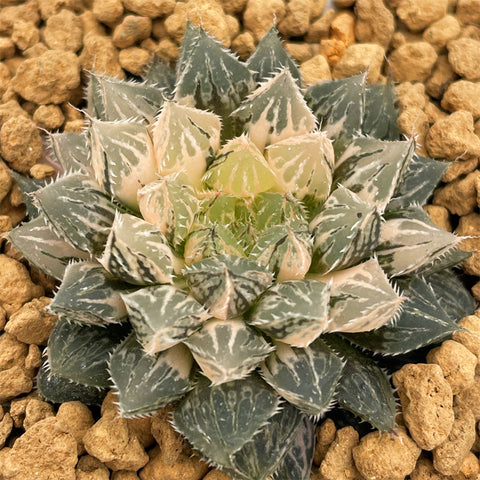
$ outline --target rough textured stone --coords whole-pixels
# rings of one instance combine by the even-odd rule
[[[277,24],[282,21],[286,13],[286,5],[284,0],[248,0],[246,8],[243,15],[243,19],[245,28],[253,33],[257,41],[261,39],[266,34],[273,24]]]
[[[432,45],[435,49],[438,52],[442,51],[446,46],[448,42],[457,38],[461,32],[461,27],[455,16],[451,15],[447,15],[435,22],[423,32],[423,39]]]
[[[92,9],[93,14],[98,21],[104,23],[108,25],[113,25],[121,20],[124,10],[122,0],[94,0],[93,4]]]
[[[81,47],[83,43],[83,24],[81,19],[71,11],[65,9],[47,19],[46,25],[43,31],[43,37],[46,44],[52,49],[56,49],[77,52]]]
[[[121,48],[126,48],[132,46],[137,42],[145,39],[150,36],[152,28],[152,22],[150,18],[133,15],[126,15],[122,21],[114,30],[112,39],[115,46]]]
[[[158,411],[156,415],[152,417],[151,431],[161,450],[163,458],[163,462],[168,465],[172,465],[176,462],[183,450],[183,437],[173,429],[169,421],[170,414],[172,409],[168,407]]]
[[[26,406],[24,419],[23,424],[23,428],[26,430],[30,428],[38,422],[46,418],[54,416],[54,411],[52,405],[46,402],[39,399],[31,399]]]
[[[448,59],[454,71],[459,75],[463,77],[467,80],[475,81],[480,79],[480,40],[469,38],[459,38],[449,42],[447,46],[448,50]]]
[[[480,0],[458,0],[457,4],[456,13],[457,17],[459,21],[466,25],[480,25]]]
[[[337,14],[331,23],[330,28],[330,34],[331,38],[339,40],[344,43],[346,47],[355,44],[355,28],[354,30],[355,19],[354,15],[350,11],[345,11]]]
[[[31,391],[33,386],[33,376],[26,369],[19,366],[14,366],[6,370],[0,371],[0,402],[3,403],[12,399],[24,393],[27,393]]]
[[[395,22],[394,17],[390,10],[385,7],[383,0],[356,0],[355,5],[356,22],[355,23],[355,34],[357,41],[367,43],[376,43],[385,48],[389,46],[395,27]]]
[[[423,30],[431,24],[445,16],[447,12],[448,0],[438,0],[434,1],[428,0],[399,0],[396,12],[398,16],[410,30],[415,32]]]
[[[414,470],[411,473],[409,477],[410,480],[451,480],[450,477],[446,477],[436,471],[431,460],[428,458],[422,455],[418,460]]]
[[[136,47],[131,47],[120,50],[119,55],[119,62],[122,67],[127,71],[135,75],[141,75],[145,73],[152,59],[151,53],[146,50],[142,48]]]
[[[278,26],[280,33],[286,36],[301,36],[307,32],[310,22],[311,0],[289,0],[286,7],[286,12],[285,16]]]
[[[377,44],[353,44],[346,49],[343,55],[333,69],[333,78],[344,78],[364,72],[368,70],[368,74],[367,78],[370,83],[376,83],[379,78],[385,54],[384,48]]]
[[[402,45],[393,51],[390,56],[390,66],[393,74],[394,80],[398,82],[411,81],[418,81],[423,82],[427,80],[431,73],[434,65],[437,59],[437,54],[432,46],[426,42],[414,42]]]
[[[11,35],[13,30],[13,26],[16,21],[21,20],[34,23],[34,25],[38,25],[40,18],[38,11],[38,0],[30,0],[18,6],[8,6],[0,8],[0,34]]]
[[[464,110],[470,112],[475,120],[480,118],[480,83],[477,83],[465,80],[459,80],[450,84],[445,93],[442,99],[441,106],[446,110],[452,112],[459,110]]]
[[[30,21],[18,20],[13,23],[13,29],[11,39],[20,50],[25,50],[33,46],[39,42],[40,36],[39,31],[36,27],[34,23]]]
[[[122,79],[125,75],[118,61],[118,51],[110,38],[92,34],[85,38],[84,39],[84,47],[80,56],[80,61],[84,69],[97,72],[102,73]]]
[[[477,357],[478,362],[480,362],[480,318],[476,315],[470,315],[461,319],[458,324],[462,327],[468,331],[462,331],[454,332],[452,336],[453,340],[462,344],[471,352]]]
[[[255,49],[255,39],[252,33],[248,31],[244,31],[246,32],[241,33],[231,41],[233,42],[231,44],[232,51],[236,52],[240,59],[244,61],[252,54]]]
[[[35,111],[33,115],[33,119],[37,126],[44,129],[49,130],[54,130],[58,129],[63,125],[65,118],[61,109],[58,105],[40,105]]]
[[[65,424],[69,432],[77,441],[78,454],[80,455],[86,452],[83,441],[83,438],[89,428],[93,427],[94,421],[93,416],[89,408],[85,405],[78,401],[74,401],[70,402],[65,402],[61,404],[58,410],[56,418]]]
[[[360,444],[353,448],[353,457],[357,468],[363,477],[367,480],[402,480],[413,471],[421,450],[408,435],[403,427],[397,427],[394,432],[390,433],[376,431],[366,435],[360,440]]]
[[[306,37],[306,41],[311,43],[318,42],[328,37],[330,32],[330,26],[332,22],[335,17],[336,13],[335,9],[331,8],[324,12],[322,16],[310,25]]]
[[[439,55],[432,71],[431,75],[425,83],[426,90],[429,95],[435,98],[440,99],[450,84],[458,78],[451,66],[446,55]]]
[[[27,355],[28,349],[27,345],[19,341],[12,335],[6,332],[0,335],[0,371],[9,369],[14,366],[24,367],[25,358]]]
[[[146,16],[152,18],[168,15],[174,11],[175,5],[175,0],[123,0],[124,7],[129,10],[139,15]]]
[[[425,93],[425,88],[423,84],[419,83],[404,82],[397,85],[395,89],[397,98],[398,106],[401,111],[412,108],[418,108],[423,110],[426,104],[428,97]]]
[[[76,480],[110,480],[110,472],[108,468],[101,462],[96,458],[89,455],[83,455],[79,460],[76,467]]]
[[[8,412],[3,415],[3,418],[0,419],[0,448],[1,450],[4,446],[12,430],[13,426],[13,420]],[[0,471],[1,473],[1,468]]]
[[[327,80],[331,80],[331,73],[329,65],[325,57],[319,54],[304,62],[300,65],[300,69],[303,79],[306,84],[315,84],[321,81]]]

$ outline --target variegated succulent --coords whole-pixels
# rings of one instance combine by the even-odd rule
[[[393,85],[367,85],[365,75],[303,87],[300,72],[282,48],[278,35],[272,28],[246,63],[240,62],[211,37],[189,24],[176,70],[155,62],[141,82],[120,80],[92,73],[88,88],[88,125],[84,133],[50,134],[52,156],[63,173],[50,185],[17,178],[26,192],[30,221],[10,232],[10,240],[29,261],[62,282],[50,307],[59,317],[48,344],[48,360],[37,378],[41,395],[55,402],[79,398],[88,403],[97,403],[111,386],[118,392],[120,413],[127,417],[150,414],[174,402],[173,424],[203,457],[236,479],[309,479],[314,433],[313,422],[336,404],[381,430],[394,428],[396,404],[388,378],[389,358],[401,363],[404,354],[439,341],[459,329],[455,321],[473,310],[475,304],[450,268],[465,260],[456,236],[436,227],[421,209],[446,168],[443,163],[416,155],[414,140],[398,140]]]

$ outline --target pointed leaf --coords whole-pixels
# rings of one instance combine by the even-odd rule
[[[276,29],[273,26],[264,36],[260,41],[252,55],[249,58],[247,62],[248,68],[253,72],[254,80],[258,83],[264,82],[270,78],[283,68],[288,68],[292,76],[300,87],[302,80],[300,70],[284,49],[280,38]]]
[[[100,184],[107,194],[114,196],[123,204],[134,210],[138,210],[137,192],[143,186],[157,179],[151,137],[145,125],[129,121],[115,122],[106,122],[93,120],[89,130],[92,148],[92,155],[91,159],[96,180]]]
[[[184,275],[193,295],[207,308],[212,315],[220,319],[227,319],[236,317],[244,313],[264,290],[271,284],[272,276],[267,270],[254,262],[241,257],[237,257],[226,255],[217,255],[197,262],[184,270]]]
[[[81,262],[68,265],[61,285],[50,305],[50,309],[61,318],[74,322],[103,326],[115,323],[121,323],[127,318],[127,312],[125,306],[120,296],[120,292],[125,289],[124,284],[115,279],[97,263],[91,262]]]
[[[188,338],[184,342],[190,349],[205,376],[215,385],[246,377],[273,349],[263,338],[260,334],[246,324],[241,318],[226,320],[213,319],[204,324],[201,330]]]
[[[249,315],[247,321],[260,329],[276,340],[298,347],[306,347],[314,341],[325,330],[329,315],[329,285],[316,280],[291,280],[277,283],[265,292],[260,298]]]
[[[370,255],[372,251],[378,244],[380,237],[380,230],[381,218],[376,209],[363,201],[357,195],[340,185],[329,197],[321,210],[310,223],[310,230],[314,235],[313,246],[312,272],[324,273],[350,266]]]
[[[337,387],[337,400],[341,407],[353,413],[369,423],[378,430],[385,431],[393,429],[395,425],[396,407],[393,390],[385,373],[377,366],[375,362],[358,351],[334,335],[329,335],[326,339],[327,343],[346,360],[343,372]]]
[[[207,379],[200,379],[196,388],[185,397],[174,411],[173,418],[175,428],[188,439],[195,449],[201,452],[209,461],[221,466],[230,465],[232,455],[243,447],[261,428],[267,424],[278,409],[279,398],[258,376],[253,375],[244,379],[218,385],[211,386]]]
[[[334,176],[336,182],[354,192],[365,202],[382,213],[393,195],[397,184],[411,160],[415,147],[414,142],[398,141],[394,142],[378,140],[374,138],[357,137],[349,145],[337,161]]]
[[[99,261],[112,275],[128,283],[139,285],[144,285],[160,283],[171,283],[174,270],[174,264],[177,262],[167,240],[157,227],[141,219],[129,214],[117,214],[107,241],[105,250]]]
[[[286,224],[291,225],[297,222],[306,222],[306,213],[303,204],[290,194],[283,194],[275,192],[265,192],[256,196],[254,200],[253,207],[255,214],[255,226],[258,230],[262,231],[266,230],[275,225],[282,225]]]
[[[316,126],[315,118],[306,103],[297,84],[288,69],[284,69],[254,91],[232,115],[243,124],[250,138],[261,152],[266,146],[290,137],[302,135],[313,132]]]
[[[146,84],[162,90],[165,97],[172,98],[173,96],[176,78],[176,74],[175,69],[168,64],[162,61],[158,56],[154,56],[153,60],[143,78]]]
[[[49,133],[47,139],[47,144],[54,159],[60,165],[64,172],[80,172],[86,175],[91,175],[92,171],[90,156],[90,150],[87,135],[84,133],[77,133],[70,132],[66,133]]]
[[[261,370],[262,377],[284,398],[303,412],[309,415],[320,415],[325,413],[331,406],[336,387],[343,368],[343,361],[321,340],[317,340],[306,348],[292,348],[286,344],[276,343],[276,351],[269,356],[262,365]]]
[[[25,204],[27,216],[28,216],[30,220],[35,218],[40,215],[40,210],[34,202],[34,193],[47,185],[49,181],[43,180],[37,180],[33,178],[25,176],[13,170],[9,170],[9,174],[18,185],[22,193],[23,199],[23,203]]]
[[[211,316],[194,298],[182,290],[170,285],[161,285],[143,288],[122,295],[129,315],[129,319],[134,328],[138,340],[149,354],[165,350],[184,340],[201,328],[202,324]]]
[[[118,393],[120,414],[124,417],[131,417],[152,414],[157,410],[180,398],[194,387],[191,375],[193,360],[186,347],[182,345],[177,345],[156,355],[147,355],[136,340],[133,334],[114,350],[110,358],[109,367],[111,378]]]
[[[102,252],[108,236],[117,208],[99,188],[96,182],[80,174],[67,176],[49,185],[35,193],[35,197],[38,202],[40,209],[57,234],[79,249],[94,254],[98,254]]]
[[[454,267],[461,268],[464,262],[474,254],[474,252],[467,252],[455,246],[442,254],[441,256],[437,257],[432,261],[419,268],[415,273],[419,275],[430,275],[437,272],[441,272],[446,269],[449,269]]]

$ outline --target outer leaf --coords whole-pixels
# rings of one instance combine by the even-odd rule
[[[110,353],[130,329],[124,325],[113,326],[109,330],[109,334],[105,335],[104,327],[84,325],[61,320],[55,324],[48,341],[48,362],[49,368],[52,373],[86,386],[105,388],[110,387],[107,363]]]
[[[116,208],[104,193],[100,191],[96,183],[83,175],[75,174],[63,178],[36,192],[35,197],[43,213],[58,235],[66,240],[78,249],[94,254],[98,254],[102,252],[114,219]]]
[[[154,56],[154,58],[143,78],[146,84],[163,90],[164,97],[172,98],[174,90],[176,78],[176,74],[175,69],[168,64],[163,62],[158,56]]]
[[[374,428],[384,431],[393,429],[395,425],[396,407],[392,388],[386,374],[377,366],[375,362],[358,351],[334,335],[330,335],[326,340],[333,349],[345,357],[346,361],[343,372],[337,387],[337,400],[341,407],[353,413],[371,424]]]
[[[312,258],[312,247],[311,236],[306,225],[298,222],[291,225],[276,225],[263,232],[259,237],[255,245],[249,255],[250,259],[267,268],[276,275],[276,281],[281,282],[288,280],[302,279],[308,271],[310,267]]]
[[[103,326],[115,323],[120,323],[126,319],[127,313],[125,306],[120,296],[120,292],[125,289],[124,285],[115,279],[97,263],[91,262],[82,262],[67,265],[61,286],[50,305],[50,309],[62,319],[77,322]]]
[[[133,210],[138,210],[137,192],[143,186],[157,179],[151,137],[145,125],[128,121],[118,122],[105,122],[96,120],[91,123],[89,131],[92,147],[92,163],[96,180],[108,194],[114,196],[121,202]]]
[[[110,358],[109,367],[111,378],[119,395],[119,404],[120,414],[124,417],[131,417],[150,414],[181,397],[193,388],[193,384],[191,376],[191,371],[193,360],[186,347],[182,345],[177,345],[157,355],[152,356],[145,353],[132,334],[120,345],[114,351]]]
[[[77,134],[79,133],[67,132],[69,133],[49,133],[47,139],[47,144],[54,159],[60,166],[64,172],[80,172],[90,176],[92,172],[91,162],[89,156],[90,150],[86,133]]]
[[[9,170],[9,173],[18,185],[22,193],[23,198],[23,202],[26,208],[26,212],[30,220],[34,219],[40,215],[40,210],[34,202],[34,193],[40,189],[45,187],[49,182],[45,180],[38,180],[20,174],[12,170]]]
[[[415,278],[405,292],[406,298],[400,315],[393,325],[387,325],[371,332],[359,334],[348,335],[348,339],[355,344],[372,351],[386,355],[395,355],[409,352],[440,341],[459,329],[454,320],[442,307],[432,287],[421,278]]]
[[[456,246],[454,246],[440,256],[416,270],[415,274],[420,275],[429,275],[456,267],[460,268],[465,261],[472,256],[473,252],[467,252]]]
[[[275,143],[287,138],[313,132],[316,126],[315,118],[305,102],[298,86],[288,69],[284,68],[281,72],[254,91],[233,114],[243,125],[254,144],[262,151],[267,145]]]
[[[282,191],[291,193],[297,198],[304,201],[323,202],[329,195],[332,182],[332,167],[335,160],[333,148],[330,141],[323,132],[316,132],[283,140],[266,148],[266,160],[278,178]]]
[[[129,214],[117,214],[110,233],[105,250],[99,261],[111,274],[128,283],[139,285],[144,285],[160,283],[171,283],[175,266],[178,271],[182,268],[175,263],[184,263],[176,259],[165,237],[158,228],[141,219]]]
[[[312,272],[323,273],[348,267],[367,257],[378,244],[380,237],[380,228],[381,218],[377,210],[363,201],[357,195],[340,185],[329,197],[321,210],[310,223],[310,230],[314,235],[313,249]]]
[[[165,350],[184,340],[201,328],[202,324],[211,316],[194,298],[182,290],[170,285],[162,285],[143,288],[122,296],[129,314],[129,319],[135,330],[138,341],[142,344],[147,353],[152,354]]]
[[[205,259],[185,268],[184,275],[193,295],[207,308],[212,315],[220,319],[234,318],[244,313],[264,290],[271,284],[272,276],[268,271],[256,263],[241,257],[237,257],[226,255],[218,255],[218,256]]]
[[[329,285],[315,280],[290,280],[276,283],[262,295],[250,314],[247,321],[260,329],[276,340],[298,347],[306,347],[314,341],[325,330],[329,315]]]
[[[252,375],[244,379],[218,385],[211,386],[206,379],[200,379],[196,388],[183,399],[173,413],[173,419],[175,428],[190,441],[194,448],[198,450],[210,461],[218,465],[227,466],[231,465],[231,456],[242,448],[261,428],[267,424],[278,409],[279,398],[258,376]]]
[[[303,412],[309,415],[320,415],[325,413],[331,406],[336,387],[343,368],[343,361],[321,340],[317,340],[305,349],[293,348],[285,344],[278,343],[274,352],[263,362],[261,371],[263,378],[284,398]]]
[[[152,123],[164,101],[164,97],[162,89],[147,83],[140,83],[132,81],[123,81],[107,75],[91,73],[87,90],[87,99],[88,105],[87,110],[90,115],[102,121],[114,121],[132,119],[148,124]]]
[[[73,259],[88,259],[89,255],[82,251],[75,248],[60,238],[49,228],[43,216],[40,216],[27,223],[25,223],[8,232],[8,238],[29,262],[47,274],[54,277],[58,280],[62,280],[67,264]]]
[[[201,188],[201,180],[206,170],[208,157],[212,156],[219,149],[221,124],[219,118],[212,113],[180,105],[168,100],[162,110],[153,129],[153,141],[158,175],[164,176],[181,172],[182,178],[196,188]]]
[[[308,88],[305,95],[307,103],[320,123],[322,130],[326,131],[328,137],[334,140],[334,148],[337,153],[341,153],[350,142],[352,138],[362,131],[365,112],[365,101],[366,73],[339,80],[322,82]]]
[[[215,385],[246,377],[273,349],[258,332],[246,325],[243,319],[222,320],[212,319],[205,324],[200,331],[192,335],[184,342],[191,350],[195,359],[201,368],[204,375]]]
[[[327,331],[358,332],[374,330],[392,321],[399,313],[404,298],[399,295],[390,284],[388,279],[375,258],[353,267],[318,278],[323,282],[331,281],[330,319],[327,326]]]
[[[289,480],[293,478],[297,480],[309,480],[311,476],[311,469],[313,460],[315,443],[315,425],[304,415],[303,421],[296,431],[296,436],[289,450],[283,458],[281,463],[273,477],[276,480]]]
[[[386,222],[382,224],[381,233],[381,241],[376,251],[380,264],[389,275],[396,276],[408,274],[442,256],[460,242],[461,238],[438,227],[431,221],[421,207],[413,206],[386,215]]]
[[[351,142],[338,160],[334,174],[335,181],[355,193],[365,202],[382,213],[393,195],[398,181],[407,167],[412,157],[415,147],[414,142],[398,141],[394,142],[378,140],[374,138],[358,137]]]
[[[264,36],[260,41],[252,55],[249,58],[247,62],[248,67],[253,73],[254,80],[258,83],[266,81],[283,68],[287,68],[300,87],[302,80],[300,71],[294,62],[283,48],[281,40],[275,27],[272,27]]]

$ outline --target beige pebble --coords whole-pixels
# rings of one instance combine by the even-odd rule
[[[168,63],[168,62],[172,63],[175,62],[178,57],[179,53],[179,48],[176,43],[171,40],[167,38],[160,41],[155,51],[156,56],[162,60]]]
[[[7,101],[3,104],[0,104],[0,128],[8,120],[15,117],[22,116],[29,118],[28,114],[20,105],[17,100],[12,100]]]
[[[8,215],[0,215],[0,234],[5,233],[9,231],[13,228],[13,225],[11,219]]]
[[[308,43],[300,42],[285,42],[284,47],[286,51],[294,60],[298,65],[312,58],[313,54],[312,53],[312,49]]]
[[[211,470],[204,478],[203,476],[203,480],[233,480],[231,477],[224,473],[219,470]]]
[[[64,127],[64,133],[79,133],[79,134],[83,132],[85,128],[85,121],[83,120],[73,120],[65,122]]]
[[[452,112],[459,110],[469,111],[473,116],[474,120],[480,118],[480,83],[477,83],[465,80],[458,80],[458,81],[451,83],[445,93],[442,99],[441,106],[446,110]]]
[[[40,56],[48,50],[48,48],[43,42],[39,42],[33,46],[26,49],[23,53],[24,58],[32,58]]]
[[[467,80],[471,80],[473,81],[480,80],[480,40],[477,40],[469,38],[459,38],[449,42],[447,46],[448,50],[448,59],[454,71],[459,75]]]
[[[42,352],[38,346],[31,343],[28,347],[28,353],[25,359],[25,368],[28,370],[35,369],[41,366],[42,358]]]
[[[155,438],[152,434],[152,416],[146,417],[128,418],[127,423],[130,434],[135,436],[139,441],[141,445],[145,448],[152,446],[155,442]]]
[[[327,80],[331,80],[332,77],[329,65],[327,60],[324,56],[319,54],[304,62],[300,65],[300,69],[304,83],[308,85],[309,84],[315,84],[319,82]]]
[[[427,355],[427,362],[436,364],[440,366],[446,380],[450,385],[454,395],[467,388],[473,385],[477,360],[476,356],[460,343],[450,340],[445,340],[441,346],[433,349]],[[457,229],[456,233],[460,234]]]
[[[24,419],[23,424],[23,428],[26,430],[32,427],[36,423],[49,417],[53,417],[55,414],[52,405],[46,402],[39,399],[33,399],[28,402],[26,406]]]
[[[479,461],[477,457],[473,452],[469,452],[466,457],[462,465],[458,474],[451,476],[451,480],[477,480],[480,472],[480,468]]]
[[[354,44],[346,48],[343,55],[334,67],[332,74],[333,78],[346,78],[363,72],[368,71],[367,78],[369,83],[376,83],[379,79],[385,54],[384,48],[377,44]]]
[[[330,445],[320,466],[320,472],[326,480],[334,480],[338,478],[342,478],[342,480],[354,480],[359,477],[359,473],[353,461],[353,449],[359,445],[359,436],[357,431],[352,427],[345,427],[336,431],[335,439]]]
[[[310,23],[310,18],[311,0],[289,0],[286,7],[286,12],[285,16],[278,26],[279,32],[287,37],[295,37],[304,35],[307,31]]]
[[[464,406],[472,411],[476,421],[480,420],[480,376],[477,375],[474,380],[474,384],[470,388],[463,390],[455,397],[455,401],[456,405]]]
[[[0,162],[0,202],[6,197],[10,190],[13,182],[11,177],[4,165]]]
[[[313,462],[315,465],[319,466],[324,458],[327,451],[334,440],[336,435],[336,428],[335,424],[332,419],[328,418],[324,421],[317,427],[316,432],[316,439],[314,455]]]
[[[355,0],[333,0],[333,2],[337,7],[342,8],[347,8],[352,6],[355,2]]]
[[[13,27],[12,36],[12,40],[15,44],[20,50],[24,50],[33,46],[39,42],[40,36],[38,29],[33,22],[27,21],[19,20],[14,23]]]
[[[167,407],[158,411],[152,418],[151,431],[161,450],[163,458],[163,462],[167,465],[174,465],[183,450],[183,437],[175,431],[169,421],[170,416],[172,409],[171,407]]]
[[[174,12],[165,19],[164,23],[164,27],[167,34],[169,36],[178,44],[180,44],[184,35],[186,27],[188,14],[186,4],[185,2],[178,2],[175,6]]]
[[[121,470],[122,471],[118,471],[112,472],[111,479],[112,480],[139,480],[139,478],[136,472]]]
[[[135,75],[141,75],[145,73],[152,59],[152,54],[146,50],[142,48],[136,47],[131,47],[120,50],[119,55],[119,62],[122,67],[129,72]]]
[[[220,4],[221,3],[224,10],[227,14],[236,15],[241,13],[244,9],[247,3],[247,0],[220,0]]]
[[[28,394],[28,395],[12,399],[10,403],[10,414],[14,422],[14,428],[23,428],[23,423],[25,416],[26,408],[29,402],[33,399],[39,399],[38,392],[34,391],[34,392]]]
[[[43,180],[54,177],[57,172],[55,168],[50,165],[38,163],[31,167],[29,172],[32,177],[38,180]]]
[[[447,12],[448,0],[437,0],[433,2],[430,0],[400,0],[396,9],[397,15],[410,30],[416,32],[423,30],[434,22],[445,16]]]
[[[433,464],[436,470],[445,475],[453,475],[458,473],[475,440],[476,433],[475,426],[475,418],[472,412],[468,407],[454,406],[455,420],[450,433],[445,441],[433,450]]]
[[[1,450],[4,446],[13,428],[13,421],[9,413],[8,412],[3,415],[3,417],[0,421],[0,448]],[[0,472],[2,471],[0,468]]]
[[[0,334],[0,370],[7,370],[14,366],[18,366],[23,367],[28,350],[28,346],[24,343],[17,340],[14,336],[7,332]]]
[[[425,106],[428,99],[428,97],[425,92],[425,86],[421,83],[402,82],[395,87],[395,90],[399,108],[401,112],[406,109],[415,108],[424,109]]]
[[[436,471],[431,460],[422,454],[418,460],[414,470],[411,473],[409,477],[410,480],[451,480],[450,477],[446,477]]]
[[[27,100],[40,104],[44,104],[53,103],[58,104],[69,100],[73,92],[80,84],[80,68],[77,56],[72,52],[57,50],[49,50],[38,57],[25,60],[19,67],[12,81],[15,91]]]
[[[43,37],[46,44],[49,48],[54,49],[76,52],[83,46],[83,23],[80,17],[68,10],[65,9],[47,19],[46,25],[43,31]]]
[[[268,31],[272,25],[275,25],[282,21],[286,14],[286,4],[284,0],[248,0],[243,16],[243,21],[245,29],[253,33],[257,41],[261,39]]]
[[[150,18],[143,16],[131,15],[127,15],[117,27],[115,27],[112,38],[114,45],[119,48],[126,48],[131,46],[138,42],[147,38],[150,36],[152,27],[152,22]]]
[[[473,158],[465,159],[459,158],[454,161],[450,163],[442,177],[440,181],[448,183],[458,178],[463,175],[473,172],[477,167],[479,163],[480,158]]]
[[[174,10],[175,6],[175,0],[123,0],[124,7],[128,10],[142,16],[146,16],[152,18],[160,17],[171,14]]]
[[[462,344],[471,352],[477,357],[479,363],[480,361],[480,318],[475,315],[469,315],[460,320],[461,321],[457,323],[468,331],[460,331],[452,333],[452,339]]]
[[[447,15],[435,22],[423,32],[423,39],[432,45],[435,49],[438,52],[442,51],[446,46],[448,42],[458,37],[461,32],[461,27],[455,16],[451,15]]]
[[[458,78],[451,66],[446,55],[439,55],[431,74],[425,84],[426,90],[429,95],[435,98],[440,99],[450,84]]]
[[[3,403],[12,399],[24,393],[30,392],[33,386],[33,376],[22,367],[18,366],[14,366],[6,370],[0,371],[0,402]]]
[[[207,464],[201,460],[198,456],[189,454],[181,453],[174,464],[165,463],[163,455],[158,446],[149,452],[150,458],[145,466],[139,473],[140,480],[175,480],[178,476],[178,472],[182,471],[182,480],[199,480],[203,478],[209,469]]]
[[[5,65],[9,68],[11,74],[13,77],[16,73],[16,72],[20,66],[23,62],[24,59],[19,55],[14,56],[14,57],[7,59],[4,60]]]
[[[342,41],[345,45],[347,47],[355,43],[355,18],[352,12],[344,11],[346,12],[341,12],[335,16],[331,23],[330,28],[330,37]]]
[[[92,10],[93,14],[98,21],[107,25],[113,25],[119,22],[123,14],[124,10],[123,4],[121,0],[94,0]]]
[[[475,185],[478,177],[480,176],[480,172],[472,172],[465,177],[457,179],[440,188],[435,191],[432,203],[435,205],[441,205],[448,209],[450,213],[462,216],[471,213],[475,210],[477,203],[477,194]]]
[[[424,82],[430,75],[437,59],[437,54],[432,46],[426,42],[414,42],[402,45],[391,53],[390,58],[390,65],[392,72],[395,81],[399,82],[410,81],[417,81]]]
[[[58,320],[56,316],[49,313],[44,309],[50,304],[51,299],[44,297],[36,298],[29,302],[24,304],[19,310],[12,315],[5,330],[22,342],[40,345],[46,345],[49,336],[53,327]]]
[[[85,455],[80,457],[78,462],[76,466],[76,480],[110,480],[110,472],[108,468],[99,460],[89,455]]]
[[[76,441],[61,424],[52,417],[38,422],[29,429],[20,437],[16,441],[4,459],[3,465],[5,478],[22,479],[34,478],[40,480],[76,480],[75,469],[77,458]]]
[[[428,117],[423,110],[417,107],[410,107],[402,111],[398,117],[397,122],[401,133],[411,138],[415,138],[417,142],[417,152],[424,155],[423,150],[423,146],[425,142],[425,138],[429,128],[429,121]]]
[[[441,369],[438,365],[430,364],[407,364],[398,371],[394,373],[392,378],[394,386],[398,388],[398,392],[403,410],[403,416],[411,436],[420,448],[427,450],[431,450],[443,442],[447,437],[452,427],[454,419],[454,414],[452,406],[453,398],[451,387],[445,380]]]
[[[466,251],[472,251],[480,249],[480,214],[473,212],[471,213],[460,217],[458,225],[455,231],[456,235],[467,237],[462,240],[461,244],[461,248]],[[478,190],[477,193],[478,196]]]
[[[480,281],[477,281],[473,286],[471,289],[471,291],[474,297],[477,301],[480,300]]]
[[[335,9],[331,8],[325,11],[321,17],[312,23],[310,25],[308,29],[306,37],[305,36],[306,41],[311,43],[318,42],[329,37],[331,24],[336,15]]]
[[[232,50],[239,56],[241,60],[245,61],[252,54],[255,49],[255,39],[252,33],[248,31],[244,31],[235,37],[232,41],[231,46]]]
[[[84,446],[89,454],[94,456],[106,464],[112,470],[137,470],[143,467],[148,461],[148,456],[135,435],[130,433],[126,419],[109,415],[103,417],[92,426],[83,437]]]
[[[43,128],[47,130],[52,130],[59,129],[63,124],[65,120],[64,116],[60,107],[57,105],[50,104],[52,105],[42,105],[38,107],[35,111],[33,115],[33,120],[39,128]]]
[[[230,38],[230,40],[233,40],[240,32],[240,24],[236,17],[235,17],[231,15],[225,15],[225,20]]]
[[[0,96],[4,94],[7,90],[9,88],[11,79],[11,74],[8,68],[5,64],[5,63],[0,62]]]
[[[366,435],[360,440],[360,444],[353,449],[353,457],[357,468],[362,476],[367,480],[402,480],[414,470],[418,458],[421,452],[421,450],[409,436],[403,427],[398,427],[391,433],[375,431]]]
[[[462,110],[451,113],[447,118],[437,121],[431,128],[426,139],[426,146],[430,155],[435,158],[445,159],[451,161],[460,157],[464,159],[475,158],[480,156],[480,138],[474,132],[474,125],[472,113]]]
[[[480,25],[480,0],[458,0],[457,4],[456,13],[457,19],[462,23],[466,25],[472,24],[473,25]]]
[[[83,68],[89,71],[94,71],[98,73],[102,73],[122,79],[125,75],[118,61],[118,51],[110,38],[92,34],[84,39],[84,47],[80,56],[80,60]]]
[[[18,6],[8,6],[0,8],[0,34],[12,35],[14,23],[19,20],[28,21],[32,22],[36,26],[38,25],[40,18],[38,11],[38,0],[30,0]]]
[[[59,13],[62,9],[66,9],[71,10],[77,12],[83,9],[82,0],[38,0],[38,5],[41,15],[41,17],[45,20],[54,15]]]
[[[330,67],[333,68],[339,62],[343,55],[345,51],[345,45],[342,41],[335,39],[323,39],[320,43],[320,49],[319,53],[325,57]]]
[[[107,34],[105,26],[98,21],[95,16],[91,10],[87,10],[80,14],[79,16],[82,22],[83,28],[83,35],[84,43],[89,36],[101,36],[105,37]],[[108,37],[110,40],[112,38]]]
[[[15,44],[11,38],[9,37],[0,37],[0,60],[11,58],[15,55]]]
[[[395,29],[395,22],[393,14],[389,9],[385,7],[383,0],[356,0],[355,5],[355,13],[356,17],[355,26],[355,35],[358,41],[364,43],[377,43],[386,49],[389,45]]]

